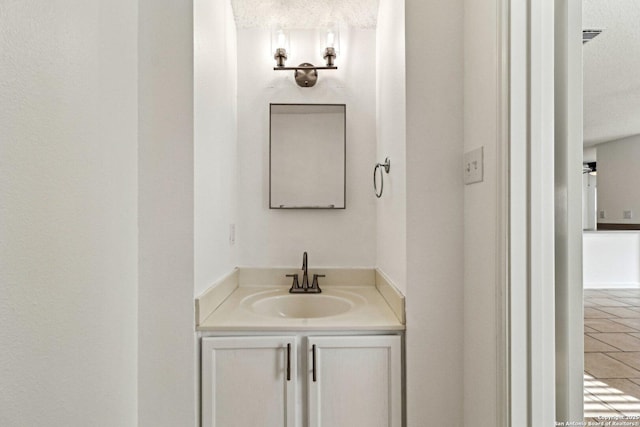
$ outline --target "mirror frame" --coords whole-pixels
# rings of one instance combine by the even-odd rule
[[[346,152],[347,121],[346,104],[312,103],[270,103],[269,106],[269,209],[283,210],[345,210],[346,208],[347,179],[346,160],[347,150]],[[343,183],[343,207],[327,206],[272,206],[272,153],[272,111],[274,106],[320,106],[343,107],[344,112],[343,147],[343,174],[344,178]]]

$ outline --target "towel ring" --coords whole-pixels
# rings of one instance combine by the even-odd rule
[[[384,180],[382,170],[388,174],[390,169],[390,160],[388,157],[385,159],[385,163],[377,163],[374,168],[373,174],[373,178],[374,190],[377,198],[381,197],[383,193]],[[377,188],[376,175],[379,168],[380,170],[380,188],[379,193]]]

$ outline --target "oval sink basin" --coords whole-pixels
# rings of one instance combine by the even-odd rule
[[[353,303],[348,299],[336,296],[326,295],[287,294],[283,295],[267,296],[249,303],[250,310],[263,315],[286,318],[317,318],[334,316],[345,313],[352,309]]]

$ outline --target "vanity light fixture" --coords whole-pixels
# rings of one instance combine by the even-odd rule
[[[286,67],[284,62],[288,59],[289,37],[289,33],[280,27],[277,27],[272,30],[272,49],[276,63],[274,70],[293,70],[296,83],[301,87],[311,87],[316,84],[318,77],[318,70],[332,69],[333,70],[338,68],[335,64],[335,59],[339,53],[340,49],[339,45],[340,41],[338,28],[335,24],[331,24],[326,28],[321,30],[323,43],[325,47],[323,57],[326,62],[326,66],[314,66],[313,64],[305,62],[295,67]]]
[[[334,24],[330,24],[324,31],[325,50],[324,51],[323,57],[325,60],[327,66],[334,66],[335,59],[339,53],[340,49],[340,38],[339,31],[338,27]]]
[[[274,54],[274,59],[276,60],[276,64],[279,69],[285,66],[285,62],[288,58],[289,42],[290,38],[289,36],[289,32],[285,30],[281,27],[274,27],[272,31],[271,38],[271,42],[272,50]]]

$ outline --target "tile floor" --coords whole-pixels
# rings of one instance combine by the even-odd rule
[[[584,290],[584,322],[585,404],[585,421],[597,423],[599,417],[619,417],[621,421],[629,422],[633,425],[640,426],[640,290]]]

